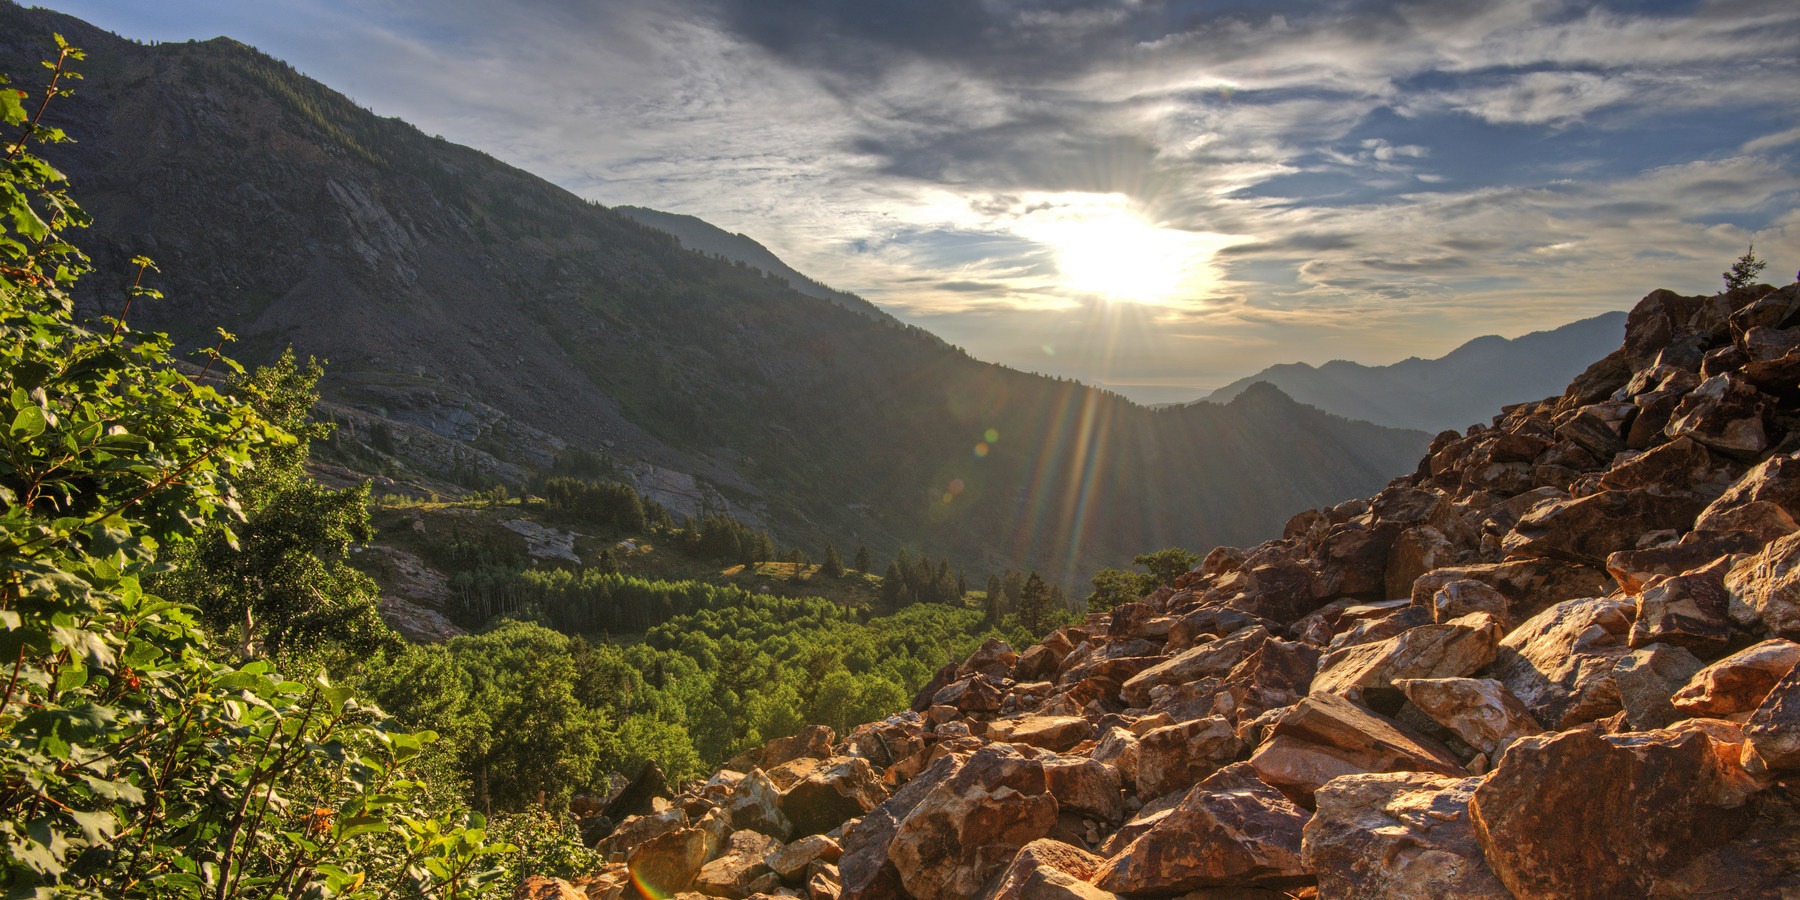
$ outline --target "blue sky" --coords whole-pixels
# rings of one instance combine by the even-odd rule
[[[597,201],[689,213],[755,238],[813,278],[860,294],[990,360],[1096,383],[1149,402],[1187,399],[1273,363],[1344,358],[1375,364],[1442,353],[1479,334],[1516,335],[1629,305],[1654,288],[1711,293],[1722,271],[1753,239],[1776,284],[1791,280],[1800,256],[1800,5],[1788,0],[1681,3],[1465,2],[1250,3],[1165,0],[789,0],[257,0],[59,0],[46,4],[138,40],[233,37],[283,59],[377,112],[486,151]]]

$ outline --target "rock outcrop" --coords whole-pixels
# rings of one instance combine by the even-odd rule
[[[1373,497],[1295,516],[1279,541],[1218,550],[1168,589],[1060,629],[1021,653],[992,641],[964,663],[945,666],[914,707],[779,764],[748,755],[715,803],[698,789],[620,825],[606,848],[644,882],[716,896],[869,898],[1354,897],[1578,897],[1797,896],[1800,884],[1800,576],[1800,285],[1702,298],[1654,292],[1630,316],[1625,346],[1581,375],[1562,396],[1506,408],[1491,424],[1439,435],[1419,468]],[[616,871],[590,882],[588,896],[618,896],[596,886],[625,884]]]

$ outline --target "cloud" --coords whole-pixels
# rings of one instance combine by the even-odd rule
[[[1713,0],[1659,7],[1579,1],[1310,3],[1197,0],[924,0],[908,4],[742,0],[267,0],[258,4],[165,0],[149,8],[116,0],[47,0],[112,28],[168,39],[230,31],[371,106],[540,174],[595,200],[689,213],[754,238],[812,277],[877,301],[982,357],[1109,384],[1216,386],[1275,362],[1349,357],[1372,363],[1447,351],[1475,333],[1519,334],[1628,304],[1654,286],[1705,291],[1750,238],[1778,270],[1795,267],[1800,88],[1800,7],[1787,0]],[[1046,234],[1044,223],[1075,209],[1101,231],[1146,227],[1195,256],[1181,294],[1157,306],[1099,299],[1069,283],[1065,248],[1082,233]]]

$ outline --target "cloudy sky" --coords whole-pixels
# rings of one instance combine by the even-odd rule
[[[689,213],[759,240],[806,274],[868,298],[988,360],[1089,381],[1149,402],[1188,399],[1273,363],[1344,358],[1374,364],[1441,354],[1480,334],[1516,335],[1629,305],[1654,287],[1708,294],[1750,240],[1771,264],[1764,280],[1786,284],[1800,259],[1800,3],[1782,0],[1683,3],[1021,0],[50,0],[45,4],[142,41],[232,36],[285,60],[375,111],[488,152],[597,201]]]

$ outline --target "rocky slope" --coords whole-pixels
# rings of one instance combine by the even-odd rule
[[[1097,898],[1124,897],[1787,897],[1800,886],[1800,512],[1800,284],[1700,298],[1653,292],[1630,313],[1624,345],[1577,377],[1561,396],[1506,408],[1491,424],[1439,435],[1416,471],[1369,498],[1294,515],[1282,538],[1247,548],[1218,547],[1172,587],[1055,632],[1021,654],[995,641],[941,671],[907,710],[839,737],[818,728],[745,754],[706,782],[669,797],[651,774],[606,807],[581,810],[612,866],[575,884],[535,878],[520,891],[528,897]]]
[[[1317,367],[1302,363],[1277,365],[1218,389],[1204,399],[1224,403],[1259,381],[1272,384],[1299,401],[1343,416],[1390,426],[1434,431],[1464,427],[1488,410],[1557,392],[1588,361],[1605,354],[1618,343],[1624,326],[1625,312],[1614,312],[1507,340],[1493,335],[1476,338],[1438,359],[1411,358],[1387,366],[1369,366],[1338,359]]]
[[[1279,533],[1282,510],[1365,494],[1407,467],[1430,435],[1353,423],[1268,395],[1174,410],[1149,410],[1103,392],[981,362],[919,330],[798,291],[792,280],[683,249],[676,239],[484,155],[373,114],[281,62],[228,39],[140,46],[61,15],[0,0],[0,69],[29,83],[56,30],[89,52],[76,93],[51,107],[53,121],[77,140],[48,152],[96,223],[79,241],[96,262],[79,299],[83,313],[116,313],[140,253],[161,265],[149,279],[168,299],[132,310],[135,326],[169,331],[184,347],[213,346],[217,326],[239,335],[233,354],[249,365],[269,362],[284,347],[328,361],[320,389],[340,426],[326,462],[411,483],[420,494],[447,480],[469,487],[514,484],[571,447],[603,454],[615,476],[676,510],[727,511],[817,555],[828,541],[890,558],[900,549],[950,558],[977,573],[1009,566],[1036,568],[1070,585],[1095,568],[1179,541],[1246,542]],[[1152,468],[1175,474],[1157,483],[1139,476]]]

